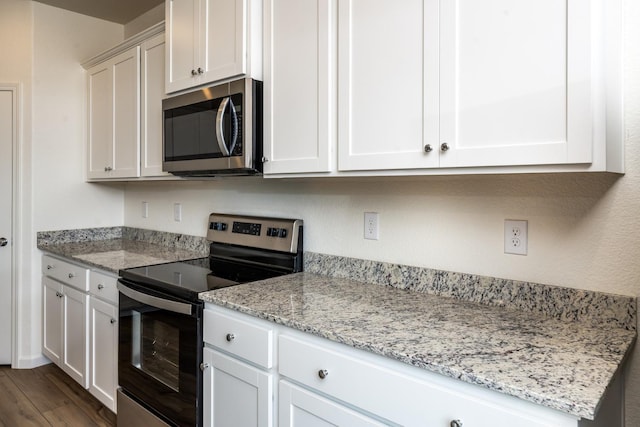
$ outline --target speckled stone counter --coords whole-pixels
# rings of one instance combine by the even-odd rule
[[[38,232],[37,247],[43,251],[107,271],[116,273],[121,269],[177,261],[199,258],[208,256],[208,248],[205,238],[192,236],[123,227]]]
[[[613,323],[581,322],[559,319],[535,311],[485,304],[389,286],[381,286],[345,278],[333,277],[306,272],[199,294],[203,300],[354,347],[396,359],[402,362],[588,419],[593,418],[606,389],[619,369],[636,338],[634,317],[632,328]],[[635,299],[621,296],[635,307]]]

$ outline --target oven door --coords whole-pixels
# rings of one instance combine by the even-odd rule
[[[118,381],[120,386],[127,395],[169,423],[182,426],[195,426],[201,424],[202,410],[202,378],[200,367],[202,356],[202,304],[180,300],[121,279],[118,284],[119,294],[119,336],[118,359]]]

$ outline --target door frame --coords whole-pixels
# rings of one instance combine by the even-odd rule
[[[20,130],[21,122],[22,92],[20,83],[0,83],[0,91],[7,91],[12,93],[12,98],[13,102],[12,109],[13,113],[12,122],[13,127],[12,138],[12,172],[11,203],[12,207],[11,214],[11,228],[9,237],[11,257],[11,275],[10,280],[11,296],[11,365],[14,369],[18,360],[18,350],[16,345],[18,340],[17,325],[16,319],[19,311],[17,293],[17,278],[19,270],[18,254],[20,246],[18,229],[20,230],[21,206],[19,198],[20,178],[20,167],[21,153],[19,141],[21,136]]]

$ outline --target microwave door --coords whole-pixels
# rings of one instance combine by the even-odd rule
[[[218,109],[216,119],[216,133],[218,145],[223,156],[228,157],[233,153],[238,137],[238,115],[234,104],[230,97],[225,97],[222,101]]]

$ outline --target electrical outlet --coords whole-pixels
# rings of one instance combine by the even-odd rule
[[[528,221],[524,220],[505,220],[504,227],[504,253],[508,254],[527,255],[528,243]]]
[[[364,212],[364,238],[371,240],[378,240],[379,236],[378,219],[378,213],[374,212]]]
[[[148,218],[148,212],[149,214],[148,207],[148,202],[144,201],[142,203],[142,218]]]
[[[179,222],[181,222],[182,218],[182,207],[181,203],[174,203],[174,221]]]

